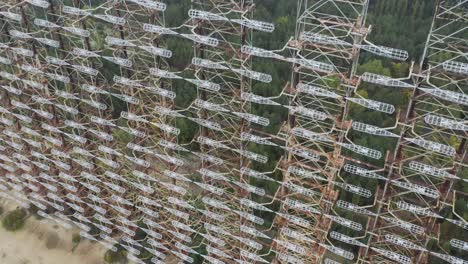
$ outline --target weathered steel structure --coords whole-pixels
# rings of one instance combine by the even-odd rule
[[[255,34],[271,34],[276,27],[272,23],[255,20],[255,0],[192,0],[186,19],[176,27],[166,26],[165,11],[171,1],[137,0],[101,1],[61,0],[4,0],[0,8],[0,195],[66,228],[78,228],[81,235],[114,251],[125,250],[129,259],[136,263],[166,263],[173,260],[183,263],[463,263],[463,251],[468,250],[466,209],[467,194],[461,190],[467,184],[468,92],[468,0],[436,0],[434,18],[420,65],[412,65],[407,77],[399,79],[367,72],[357,73],[361,55],[382,57],[396,61],[408,61],[408,52],[369,42],[371,27],[366,22],[370,0],[297,0],[296,32],[280,51],[254,46]],[[257,59],[290,66],[290,79],[282,81],[281,94],[262,96],[253,87],[257,84],[269,84],[277,77],[255,69]],[[170,42],[191,43],[193,56],[183,70],[174,70]],[[371,98],[379,89],[402,94],[403,107]],[[261,109],[267,109],[287,117],[276,132]],[[176,99],[186,93],[195,95],[187,105],[178,104]],[[194,131],[189,140],[180,140],[188,125]],[[356,115],[379,116],[371,121],[356,119]],[[375,149],[373,142],[385,141],[386,149]]]

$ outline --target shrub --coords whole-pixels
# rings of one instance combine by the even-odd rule
[[[35,218],[39,220],[43,219],[44,218],[36,213],[40,210],[36,205],[32,204],[30,204],[30,207],[28,209],[29,214],[34,216]]]
[[[117,252],[114,252],[110,250],[107,251],[104,256],[104,261],[107,263],[112,264],[116,264],[127,263],[127,259],[125,251],[123,250],[119,247],[116,248],[119,248]]]
[[[72,242],[73,246],[71,251],[74,252],[74,251],[78,246],[81,241],[81,237],[80,234],[76,233],[75,232],[72,236]]]
[[[27,214],[27,211],[24,209],[17,209],[15,210],[10,212],[3,218],[2,223],[3,226],[6,230],[11,231],[16,231],[22,228],[24,225]]]
[[[72,242],[73,244],[77,244],[81,242],[81,236],[77,233],[76,233],[72,235]]]

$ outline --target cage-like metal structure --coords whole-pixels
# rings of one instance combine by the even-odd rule
[[[467,225],[464,187],[467,180],[467,85],[468,63],[466,53],[468,0],[439,0],[421,64],[411,68],[407,78],[397,79],[368,72],[358,74],[361,53],[403,62],[408,59],[408,52],[369,41],[370,27],[366,22],[370,0],[297,0],[296,34],[279,50],[268,50],[254,45],[255,34],[271,34],[275,28],[272,23],[255,20],[255,0],[192,0],[185,21],[174,27],[166,25],[165,12],[169,4],[152,0],[92,1],[69,0],[27,0],[23,2],[7,1],[0,3],[0,150],[0,193],[2,198],[11,200],[66,228],[78,228],[81,235],[114,251],[124,248],[134,263],[167,263],[172,261],[194,263],[428,263],[463,263]],[[289,65],[291,79],[284,80],[280,94],[267,96],[257,87],[269,84],[278,77],[255,68],[257,60]],[[390,102],[373,99],[375,87],[393,90],[404,98],[409,94],[408,104],[399,109]],[[193,56],[184,67],[174,65],[170,42],[191,45]],[[284,124],[273,124],[261,109],[285,114]],[[178,104],[177,97],[193,95],[186,105]],[[392,147],[376,149],[372,144],[379,140]],[[193,127],[194,134],[181,138],[186,126]],[[365,117],[377,115],[383,118],[371,122]],[[272,150],[282,156],[270,155]]]

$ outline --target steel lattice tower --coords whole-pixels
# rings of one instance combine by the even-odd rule
[[[466,11],[468,1],[438,1],[433,22],[420,67],[413,72],[411,80],[414,84],[413,93],[406,112],[400,123],[402,129],[394,156],[389,163],[389,181],[385,186],[377,213],[378,218],[371,227],[377,235],[371,241],[399,255],[392,255],[402,263],[422,263],[443,260],[452,263],[462,263],[463,261],[443,250],[442,245],[447,242],[454,248],[461,248],[465,243],[456,238],[444,239],[440,229],[442,225],[447,225],[465,235],[466,225],[462,216],[458,215],[454,203],[467,195],[457,189],[462,179],[456,175],[466,169],[466,129],[463,122],[466,118],[466,77],[462,71],[465,64],[467,23],[461,14]],[[382,256],[371,256],[370,260],[377,261]],[[399,87],[409,86],[405,84]]]
[[[359,46],[366,34],[366,29],[362,26],[367,10],[367,1],[345,1],[338,3],[331,1],[300,1],[299,6],[302,11],[298,18],[296,30],[296,39],[290,42],[290,47],[297,50],[294,58],[290,59],[293,65],[293,74],[289,93],[291,97],[289,122],[286,129],[289,136],[287,141],[288,161],[285,167],[283,187],[288,198],[283,205],[284,213],[298,217],[306,215],[307,230],[304,234],[310,234],[310,238],[295,237],[291,232],[304,232],[293,220],[285,217],[287,221],[279,227],[283,232],[282,237],[288,241],[301,240],[304,246],[313,241],[312,250],[304,256],[296,255],[306,261],[306,255],[317,263],[321,260],[325,251],[337,252],[335,246],[327,242],[327,235],[333,221],[339,223],[346,220],[335,214],[332,207],[338,195],[337,186],[348,187],[345,183],[335,183],[336,177],[343,163],[343,158],[340,152],[341,143],[350,144],[345,140],[347,107],[348,101],[344,99],[352,96],[356,87],[355,71],[359,56]],[[340,254],[348,258],[350,253],[344,251]],[[295,185],[305,190],[299,193]]]
[[[34,206],[39,215],[66,228],[78,227],[81,236],[95,241],[113,251],[123,247],[135,263],[165,263],[173,261],[200,263],[436,263],[442,259],[449,263],[467,263],[456,253],[444,251],[448,242],[453,249],[466,250],[466,222],[456,201],[467,196],[461,190],[467,168],[466,144],[467,80],[468,68],[466,40],[468,0],[439,0],[421,64],[411,68],[408,78],[397,79],[368,72],[358,75],[361,53],[403,62],[408,59],[408,52],[371,43],[367,38],[372,33],[366,19],[370,0],[297,0],[296,34],[281,49],[273,51],[254,46],[255,33],[268,34],[275,30],[272,23],[255,20],[255,0],[193,0],[186,21],[173,28],[165,24],[166,3],[150,0],[96,1],[27,0],[23,2],[7,1],[0,3],[0,127],[0,188],[2,197],[16,202],[26,208]],[[269,84],[277,77],[254,69],[257,60],[290,65],[291,77],[279,94],[269,97],[256,94],[255,84]],[[407,108],[399,112],[393,104],[378,101],[369,96],[370,85],[411,95]],[[175,40],[193,45],[193,56],[187,66],[177,72],[171,63],[170,42]],[[288,112],[287,118],[277,132],[271,132],[269,119],[258,114],[260,108]],[[378,113],[395,122],[393,127],[384,128],[383,123],[355,120],[355,111]],[[393,143],[394,147],[386,152],[360,140],[363,135]],[[180,122],[197,128],[191,140],[180,144]],[[175,98],[191,88],[195,95],[188,106],[177,105]],[[457,237],[448,237],[442,226],[456,229]],[[283,153],[277,160],[271,160],[268,149]]]

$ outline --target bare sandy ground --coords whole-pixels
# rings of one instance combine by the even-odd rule
[[[3,264],[105,264],[103,257],[106,249],[97,243],[91,243],[90,241],[83,239],[73,253],[72,235],[80,231],[76,229],[67,230],[46,220],[40,221],[31,216],[26,222],[25,226],[20,231],[14,232],[8,232],[0,226],[0,263]],[[17,206],[13,203],[0,200],[0,206],[4,207],[4,212],[10,211]]]

